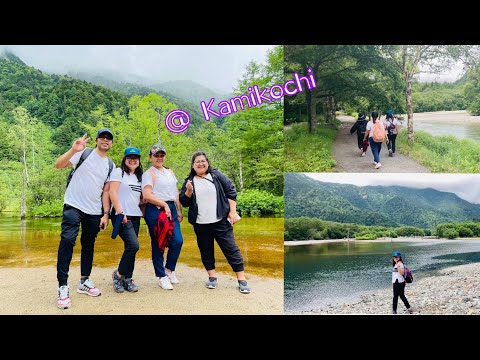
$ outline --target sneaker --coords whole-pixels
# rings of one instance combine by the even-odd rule
[[[58,288],[58,290],[57,307],[61,309],[68,309],[71,305],[71,301],[69,297],[69,289],[68,285],[63,285]]]
[[[211,289],[215,289],[217,285],[217,278],[215,277],[209,277],[209,279],[205,286],[207,287],[205,288]]]
[[[112,273],[113,285],[114,291],[118,293],[123,293],[125,289],[124,288],[124,284],[125,280],[124,276],[118,276],[118,270],[116,270]]]
[[[392,314],[397,314],[397,311],[393,310],[392,309]]]
[[[360,156],[364,157],[366,154],[366,152],[362,152],[362,155]]]
[[[380,162],[375,165],[375,169],[379,169],[382,165]]]
[[[377,165],[377,162],[375,161],[372,162],[374,163],[372,164]]]
[[[393,153],[392,150],[389,150],[389,155],[387,156],[392,157],[393,157]]]
[[[239,291],[242,293],[249,294],[251,290],[249,286],[248,288],[247,281],[243,280],[239,280],[238,282],[239,286]]]
[[[363,148],[360,149],[361,155],[362,156],[363,156],[363,152],[364,154],[363,149]]]
[[[167,290],[173,290],[173,287],[168,276],[165,276],[160,278],[159,285],[160,286],[164,289]]]
[[[125,278],[125,280],[124,285],[126,290],[130,292],[136,292],[138,291],[138,287],[134,282],[132,278]]]
[[[100,289],[96,288],[93,282],[88,277],[82,284],[81,279],[77,288],[77,293],[84,294],[95,297],[101,295],[101,293]]]
[[[167,274],[167,275],[170,280],[171,284],[178,284],[180,282],[176,276],[175,273],[175,271],[173,271],[169,274]]]
[[[408,313],[411,314],[413,313],[413,311],[412,307],[411,307],[407,309]]]

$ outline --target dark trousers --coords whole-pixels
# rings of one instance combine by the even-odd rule
[[[211,270],[215,269],[214,244],[214,239],[215,239],[231,267],[234,272],[244,271],[243,259],[241,255],[240,250],[234,240],[233,227],[228,221],[227,218],[224,218],[216,223],[208,224],[195,224],[194,228],[197,238],[197,244],[200,251],[202,262],[206,270]]]
[[[154,233],[154,229],[157,219],[160,210],[156,206],[149,203],[147,204],[145,212],[145,220],[149,229],[149,233],[151,238],[152,258],[155,274],[158,277],[166,277],[165,268],[167,268],[172,271],[175,271],[177,260],[178,260],[183,243],[183,239],[178,218],[176,206],[173,201],[168,201],[167,203],[170,209],[174,222],[174,228],[173,237],[170,242],[165,265],[164,264],[164,252],[161,252],[159,248],[157,239]]]
[[[403,302],[406,308],[409,309],[410,307],[409,303],[404,293],[405,287],[405,282],[403,282],[399,283],[397,279],[396,281],[393,285],[393,310],[396,311],[397,309],[398,300],[399,296],[400,298]]]
[[[366,151],[366,149],[364,149],[363,141],[364,137],[364,134],[363,134],[358,135],[357,133],[357,141],[358,147],[359,149],[363,149],[363,151]]]
[[[118,268],[118,272],[123,275],[127,278],[132,278],[134,269],[136,253],[138,252],[139,248],[139,243],[138,236],[140,224],[140,217],[136,216],[127,216],[127,220],[131,220],[125,224],[122,224],[119,233],[120,238],[124,241],[124,251],[121,258]],[[114,226],[116,219],[117,215],[112,215],[111,219],[112,221],[112,226]]]
[[[64,204],[61,228],[61,238],[58,250],[57,265],[57,278],[60,286],[67,285],[69,268],[72,259],[73,251],[78,233],[81,225],[82,231],[80,240],[81,242],[81,276],[89,276],[92,269],[94,250],[94,246],[97,235],[100,229],[99,226],[102,215],[90,215],[85,213],[78,209],[66,204]]]
[[[393,153],[395,153],[395,143],[397,135],[398,134],[388,134],[388,138],[389,142],[387,145],[388,150],[392,150]]]

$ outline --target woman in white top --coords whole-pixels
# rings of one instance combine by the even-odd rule
[[[125,148],[124,157],[120,167],[113,170],[110,179],[110,185],[109,194],[113,207],[111,211],[112,224],[115,230],[116,221],[121,221],[117,218],[122,217],[119,233],[120,238],[124,241],[124,251],[118,267],[112,274],[113,282],[113,287],[116,292],[123,293],[125,289],[130,292],[137,292],[138,288],[132,280],[136,254],[139,249],[138,235],[142,213],[139,206],[140,202],[141,190],[142,166],[140,160],[140,149],[133,147]]]
[[[152,253],[152,260],[156,276],[159,278],[159,284],[163,289],[172,290],[173,288],[172,284],[180,283],[175,273],[176,264],[183,244],[183,239],[180,227],[180,223],[183,219],[177,186],[177,179],[172,170],[165,166],[166,150],[161,144],[156,144],[150,149],[149,158],[153,166],[144,172],[142,179],[142,189],[143,197],[147,204],[145,210],[145,220],[149,229],[151,239]],[[173,219],[174,223],[173,235],[167,248],[169,248],[165,264],[164,263],[164,252],[160,250],[157,238],[154,231],[160,211],[160,207],[164,209],[166,214],[169,219]]]
[[[382,166],[380,162],[380,153],[382,144],[385,140],[388,143],[387,135],[385,130],[385,126],[384,122],[380,120],[378,112],[371,112],[371,120],[367,124],[366,132],[364,137],[364,141],[368,139],[374,159],[375,169],[378,169]]]
[[[197,237],[197,243],[203,264],[207,272],[209,279],[205,286],[210,289],[215,289],[217,285],[214,250],[214,239],[216,241],[236,275],[240,292],[247,295],[251,290],[247,283],[244,270],[244,262],[238,246],[235,241],[233,230],[233,226],[239,219],[236,209],[236,200],[237,194],[233,183],[227,176],[218,170],[211,167],[209,160],[205,152],[195,152],[192,157],[190,173],[184,182],[180,194],[180,201],[184,206],[189,207],[188,220],[193,226]]]
[[[393,296],[393,309],[392,313],[397,315],[397,310],[398,298],[400,297],[403,302],[409,313],[412,313],[413,311],[404,293],[405,287],[405,281],[404,277],[405,269],[401,256],[401,252],[396,251],[392,253],[393,258],[392,263],[393,267],[392,272]]]

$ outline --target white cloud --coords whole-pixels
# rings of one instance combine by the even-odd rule
[[[480,174],[440,174],[418,173],[414,174],[408,173],[380,173],[376,174],[366,173],[306,173],[304,174],[314,179],[326,182],[346,184],[351,184],[359,186],[373,186],[377,185],[394,186],[401,186],[420,189],[431,188],[441,191],[454,193],[461,198],[471,203],[480,204]]]

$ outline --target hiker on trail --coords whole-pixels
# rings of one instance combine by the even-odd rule
[[[179,199],[179,195],[177,187],[177,179],[172,170],[165,165],[166,155],[166,149],[160,144],[156,144],[151,147],[149,154],[149,159],[152,163],[151,167],[143,173],[142,181],[143,197],[147,204],[145,208],[145,221],[148,227],[151,239],[152,253],[152,258],[155,274],[159,279],[159,286],[166,290],[173,290],[173,284],[177,284],[180,282],[175,273],[176,266],[181,250],[183,243],[183,239],[179,223],[183,220],[182,209]],[[168,250],[165,265],[164,262],[164,253],[167,246]]]
[[[357,133],[357,142],[359,150],[360,150],[361,156],[365,156],[367,148],[368,148],[368,141],[364,140],[367,124],[366,116],[363,112],[359,112],[357,121],[353,125],[350,130],[350,134]]]
[[[215,289],[217,285],[214,251],[214,241],[215,239],[232,269],[236,275],[240,293],[249,294],[251,290],[245,278],[243,258],[234,238],[233,226],[239,219],[236,209],[236,198],[237,194],[234,185],[226,175],[216,169],[212,168],[205,152],[196,152],[192,157],[190,173],[184,182],[180,194],[180,200],[184,206],[189,207],[188,222],[192,224],[197,238],[197,243],[203,264],[208,273],[209,279],[205,286],[209,289]]]
[[[113,207],[110,215],[114,229],[112,236],[114,239],[118,234],[124,243],[124,251],[117,269],[112,273],[114,291],[118,293],[123,293],[125,289],[129,292],[138,292],[138,287],[134,282],[132,278],[134,269],[136,253],[139,251],[139,243],[138,236],[142,214],[140,207],[142,176],[143,173],[140,158],[140,150],[135,147],[127,147],[124,152],[124,156],[121,165],[112,172],[110,180],[110,187],[109,194]]]
[[[375,169],[378,169],[382,166],[380,162],[380,153],[382,144],[384,141],[388,141],[384,122],[380,120],[378,112],[371,112],[371,120],[367,124],[366,132],[364,136],[364,140],[368,139],[374,159]]]
[[[389,156],[392,157],[395,152],[395,146],[396,138],[398,134],[398,122],[395,116],[394,115],[392,110],[388,110],[386,114],[386,127],[388,139],[387,147],[389,151]]]
[[[80,265],[81,277],[76,292],[95,297],[101,295],[100,289],[96,288],[93,282],[89,277],[92,269],[95,242],[98,232],[106,229],[108,222],[110,205],[108,180],[115,165],[112,160],[107,157],[107,153],[113,145],[113,134],[109,129],[103,128],[97,132],[95,149],[85,147],[88,141],[87,134],[73,142],[72,147],[55,161],[55,168],[59,169],[74,165],[75,170],[67,186],[64,198],[63,214],[61,226],[61,238],[58,250],[57,267],[58,290],[57,307],[61,309],[67,309],[72,305],[69,294],[68,275],[70,265],[77,236],[81,225],[82,230],[80,239],[81,245],[81,254]]]
[[[402,301],[410,314],[414,312],[410,305],[404,293],[405,287],[405,280],[404,276],[405,272],[405,267],[400,252],[396,251],[392,253],[393,258],[392,262],[393,268],[392,273],[393,295],[393,306],[392,313],[397,315],[397,306],[399,296]]]

